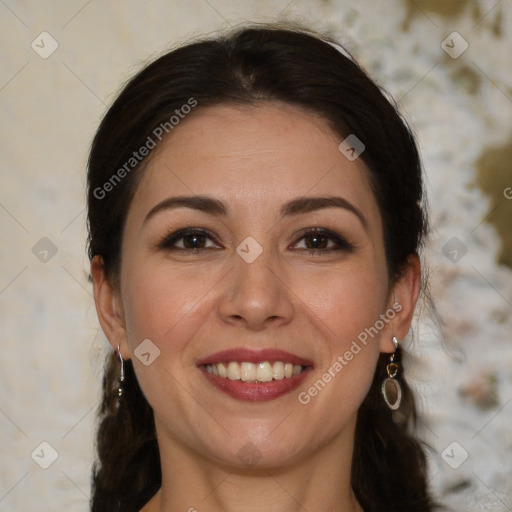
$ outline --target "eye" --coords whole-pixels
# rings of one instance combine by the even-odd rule
[[[209,249],[213,247],[207,247],[206,244],[208,240],[215,240],[206,230],[198,228],[186,228],[177,231],[165,237],[158,245],[159,248],[167,250],[175,250],[191,252],[191,251],[196,252]]]
[[[303,233],[299,241],[305,240],[305,247],[299,250],[306,250],[311,255],[321,255],[321,253],[336,251],[354,252],[355,246],[351,244],[341,236],[336,234],[329,230],[325,229],[314,228]]]

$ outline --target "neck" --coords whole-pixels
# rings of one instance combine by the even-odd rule
[[[352,490],[350,482],[354,425],[349,429],[314,453],[301,460],[286,465],[269,467],[237,468],[220,464],[192,451],[165,434],[165,430],[157,425],[162,467],[162,487],[141,512],[234,512],[242,509],[246,512],[297,512],[307,510],[320,510],[328,512],[362,512]]]

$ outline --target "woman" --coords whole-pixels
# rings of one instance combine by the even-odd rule
[[[182,46],[151,63],[127,84],[101,122],[91,149],[88,174],[89,252],[99,322],[113,349],[106,364],[97,440],[98,460],[93,473],[92,511],[346,511],[433,511],[426,483],[425,454],[411,431],[415,417],[414,401],[403,376],[400,343],[408,334],[421,287],[421,272],[418,254],[427,232],[420,161],[412,134],[383,93],[347,54],[326,38],[298,29],[256,26]]]

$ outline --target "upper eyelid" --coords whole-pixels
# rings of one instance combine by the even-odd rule
[[[163,237],[157,245],[160,246],[165,246],[172,241],[176,241],[181,239],[186,236],[192,234],[199,234],[208,237],[218,244],[216,237],[212,235],[209,231],[203,228],[195,227],[189,227],[176,230],[169,234]]]

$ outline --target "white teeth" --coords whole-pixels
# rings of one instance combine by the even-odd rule
[[[236,362],[232,361],[227,363],[210,364],[206,365],[206,371],[211,374],[232,380],[240,380],[244,382],[269,382],[273,380],[280,380],[301,374],[304,370],[304,366],[277,361],[272,364],[266,361],[255,364],[248,362]]]
[[[219,365],[214,365],[217,366],[218,372],[220,377],[225,378],[227,377],[227,370],[226,366],[222,363],[217,364]]]
[[[227,369],[227,375],[228,379],[233,380],[240,380],[240,366],[238,363],[234,362],[230,362]]]
[[[283,363],[279,361],[274,363],[273,368],[273,378],[276,380],[280,380],[284,378],[284,363]]]
[[[264,362],[258,364],[256,376],[257,380],[261,382],[269,382],[272,380],[273,376],[273,371],[272,367],[269,362]]]
[[[256,366],[252,363],[247,362],[243,362],[242,364],[241,362],[241,373],[240,371],[242,381],[252,381],[256,379]]]

